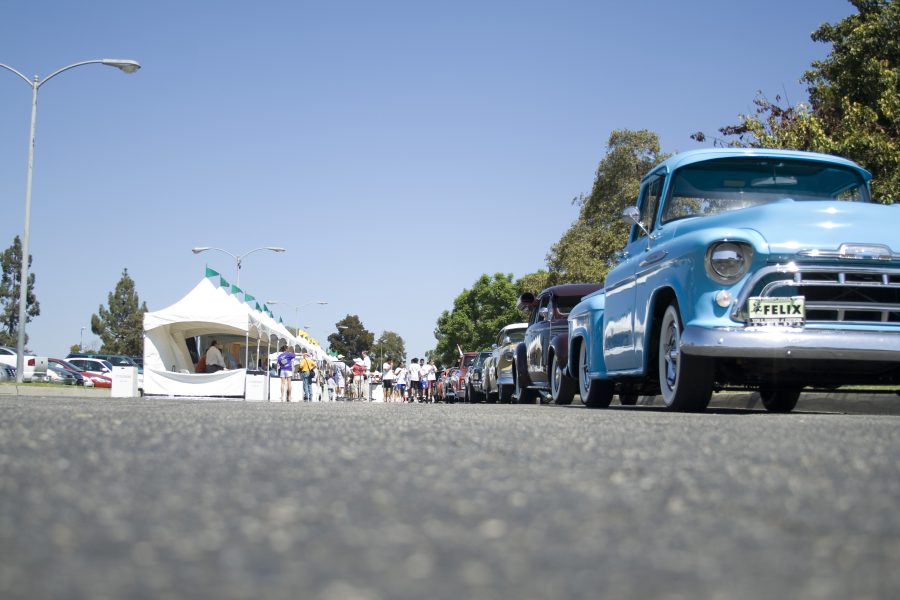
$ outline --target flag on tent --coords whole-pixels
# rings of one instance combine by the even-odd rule
[[[259,312],[261,312],[261,308],[258,302],[255,305],[255,310]]]
[[[230,285],[228,281],[223,278],[225,277],[220,277],[220,287],[225,289],[227,292]]]
[[[209,278],[212,277],[218,276],[219,274],[218,272],[208,267],[206,267],[205,273],[205,277]]]
[[[242,293],[242,290],[236,285],[232,284],[231,287],[231,293],[235,294],[240,293]]]
[[[245,301],[249,303],[250,302],[255,300],[255,297],[245,292]],[[258,303],[257,305],[257,310],[260,310]]]

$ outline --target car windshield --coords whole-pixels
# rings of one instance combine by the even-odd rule
[[[687,217],[712,215],[788,199],[796,201],[829,200],[869,202],[868,188],[860,174],[849,168],[827,163],[766,158],[735,158],[708,161],[687,166],[674,173],[669,196],[662,217],[663,223]]]
[[[510,330],[505,333],[505,337],[510,337],[510,343],[515,343],[524,341],[525,337],[525,329],[517,329],[515,330]]]

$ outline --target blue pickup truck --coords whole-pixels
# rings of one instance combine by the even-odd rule
[[[642,180],[637,205],[626,208],[622,218],[631,226],[628,241],[600,291],[588,296],[570,311],[567,373],[576,379],[584,404],[595,407],[607,407],[617,393],[622,399],[659,393],[668,408],[678,411],[704,411],[716,389],[758,390],[765,408],[775,412],[791,412],[806,386],[831,389],[843,385],[900,384],[900,207],[875,203],[871,197],[870,174],[855,163],[835,156],[797,151],[728,148],[699,150],[676,155],[653,168]]]

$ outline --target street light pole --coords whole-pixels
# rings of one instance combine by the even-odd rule
[[[24,232],[22,243],[22,254],[19,287],[19,317],[17,343],[17,383],[22,383],[24,375],[24,359],[25,329],[27,314],[27,293],[29,261],[29,240],[33,169],[36,127],[37,96],[39,88],[58,74],[77,67],[90,64],[102,64],[117,68],[128,74],[133,73],[141,67],[135,60],[109,59],[97,59],[75,63],[59,69],[41,80],[37,75],[30,79],[15,69],[7,65],[0,63],[0,67],[17,75],[27,83],[32,89],[32,106],[30,126],[29,147],[26,188]]]
[[[84,334],[85,327],[81,327],[81,334],[79,348],[79,352],[83,352],[83,332]]]
[[[263,250],[268,250],[274,252],[281,253],[286,251],[286,249],[282,247],[268,246],[270,247],[262,247],[251,250],[241,255],[236,255],[224,249],[212,247],[196,247],[192,248],[192,251],[195,255],[208,250],[214,250],[222,252],[234,258],[236,263],[236,286],[240,288],[240,272],[243,259],[250,254]]]

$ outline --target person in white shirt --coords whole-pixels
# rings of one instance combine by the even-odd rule
[[[420,394],[420,383],[421,373],[418,359],[413,357],[409,370],[409,395],[410,401],[418,401]]]
[[[226,369],[224,358],[217,345],[217,340],[213,339],[206,354],[206,365],[205,369],[206,373],[211,373]]]
[[[394,386],[400,402],[404,402],[407,400],[406,395],[406,384],[407,386],[409,371],[402,363],[395,371],[395,384]]]
[[[427,371],[426,377],[427,381],[427,397],[430,402],[434,403],[436,399],[435,397],[436,389],[436,367],[432,358],[428,363],[426,367]]]
[[[394,374],[393,366],[391,361],[387,361],[383,363],[382,370],[382,383],[384,395],[384,401],[388,402],[392,401]]]

